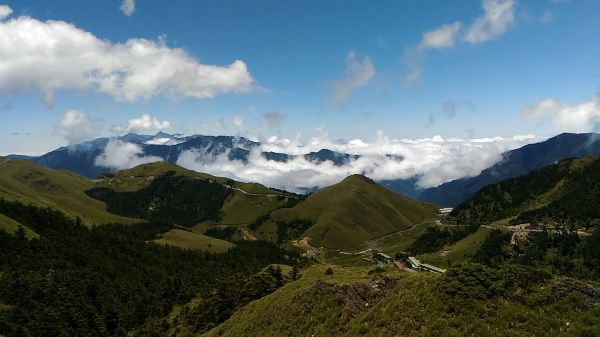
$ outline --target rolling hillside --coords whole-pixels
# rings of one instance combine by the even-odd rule
[[[598,226],[600,221],[600,157],[591,156],[578,159],[568,159],[533,172],[525,176],[505,181],[485,187],[468,200],[455,209],[451,214],[451,218],[457,221],[478,223],[483,224],[501,220],[510,221],[518,223],[539,221],[583,227]]]
[[[217,183],[213,187],[221,187],[215,190],[225,190],[226,194],[224,199],[219,207],[220,218],[218,223],[229,225],[244,225],[254,222],[257,218],[270,212],[286,204],[289,199],[299,199],[297,195],[283,191],[270,189],[261,184],[240,182],[229,179],[189,170],[167,162],[157,162],[141,165],[130,169],[102,175],[95,183],[95,188],[106,188],[125,196],[129,193],[147,189],[157,177],[173,172],[175,177],[183,177],[190,181],[195,181],[195,185],[207,182]]]
[[[0,197],[25,203],[31,203],[38,206],[55,208],[74,218],[78,216],[82,218],[83,222],[88,225],[112,222],[130,223],[140,221],[132,218],[115,215],[108,212],[104,203],[88,196],[83,192],[95,186],[93,182],[74,173],[49,169],[24,159],[14,159],[0,158]]]
[[[408,228],[415,224],[434,216],[438,206],[413,200],[388,190],[363,176],[353,175],[336,184],[323,189],[313,194],[298,205],[292,208],[278,210],[272,213],[270,221],[264,224],[265,230],[270,227],[280,231],[283,223],[292,227],[296,223],[301,223],[308,228],[300,235],[309,237],[313,246],[322,246],[333,249],[351,250],[363,248],[366,241],[386,234]]]

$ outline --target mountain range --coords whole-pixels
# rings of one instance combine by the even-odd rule
[[[447,182],[435,187],[424,189],[417,186],[418,175],[407,179],[385,180],[377,182],[389,189],[412,198],[445,206],[456,206],[467,199],[484,186],[507,179],[517,177],[542,167],[567,158],[600,154],[600,138],[598,134],[590,133],[580,134],[564,133],[541,142],[524,146],[504,153],[500,161],[473,177],[467,177]],[[123,142],[135,144],[143,155],[158,158],[171,163],[176,163],[184,151],[193,150],[203,154],[203,160],[209,161],[224,154],[228,160],[237,160],[246,164],[252,150],[259,149],[261,144],[243,137],[227,136],[209,136],[195,135],[191,136],[173,135],[160,132],[155,135],[141,135],[130,133],[113,139]],[[106,137],[96,139],[60,148],[38,157],[27,158],[49,168],[73,171],[85,177],[94,178],[103,173],[113,171],[114,167],[103,166],[97,159],[105,150],[111,139]],[[302,155],[307,160],[317,164],[329,161],[339,167],[361,156],[338,152],[327,149]],[[267,160],[284,163],[294,159],[297,155],[261,150],[260,154]],[[307,192],[316,191],[316,186],[304,190]],[[23,156],[13,155],[13,159]]]

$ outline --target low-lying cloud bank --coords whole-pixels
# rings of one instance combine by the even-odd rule
[[[389,138],[380,132],[372,142],[367,142],[357,139],[342,143],[332,142],[326,137],[312,139],[305,145],[298,141],[273,137],[263,142],[260,148],[253,149],[246,162],[239,160],[230,160],[227,153],[217,156],[213,156],[201,150],[195,149],[185,151],[180,154],[177,164],[190,169],[239,180],[259,182],[268,186],[298,191],[315,187],[324,187],[338,182],[352,174],[363,174],[375,180],[407,179],[413,177],[418,177],[418,187],[433,187],[452,180],[476,175],[501,160],[504,152],[538,140],[532,135],[504,138],[500,137],[477,139],[444,139],[439,136],[414,140]],[[361,157],[348,160],[344,165],[336,166],[331,160],[319,163],[311,162],[301,155],[324,148]],[[297,155],[285,163],[266,159],[261,155],[262,150]]]
[[[501,137],[474,139],[443,138],[439,136],[414,140],[390,138],[379,132],[373,141],[369,142],[357,139],[346,142],[331,142],[327,136],[313,138],[307,143],[283,138],[273,137],[262,141],[260,146],[251,149],[247,160],[230,159],[228,150],[218,156],[208,152],[204,149],[191,149],[181,152],[177,161],[178,165],[197,171],[244,181],[258,182],[268,186],[299,192],[318,187],[324,187],[338,182],[352,174],[363,174],[375,180],[386,180],[405,179],[416,177],[418,187],[428,188],[453,180],[477,175],[483,170],[500,161],[504,152],[541,140],[531,135],[517,136],[506,138]],[[140,164],[164,160],[163,158],[145,155],[141,146],[116,139],[111,139],[102,154],[96,158],[95,165],[120,169],[126,169]],[[316,152],[322,149],[329,149],[337,152],[355,155],[341,165],[337,165],[330,161],[313,162],[303,156],[310,152]],[[269,160],[261,154],[269,151],[291,155],[286,162]]]

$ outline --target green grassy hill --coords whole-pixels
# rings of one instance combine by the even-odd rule
[[[270,189],[260,184],[239,182],[229,179],[189,170],[167,162],[157,162],[147,164],[105,175],[96,181],[95,187],[109,188],[117,192],[134,192],[149,187],[154,179],[169,172],[175,172],[175,176],[215,182],[227,188],[230,192],[223,202],[220,209],[221,217],[218,223],[229,225],[246,225],[253,222],[259,217],[268,213],[286,204],[289,199],[295,199],[299,196],[282,191]]]
[[[478,251],[492,230],[492,229],[484,227],[479,227],[475,232],[470,234],[461,240],[455,243],[446,245],[443,248],[436,252],[424,254],[417,256],[422,262],[444,267],[462,263],[470,260],[474,254]]]
[[[591,156],[578,159],[568,159],[533,172],[521,177],[504,181],[500,183],[487,186],[479,191],[471,198],[456,208],[450,215],[450,219],[460,222],[477,223],[483,224],[495,222],[502,223],[540,222],[564,224],[577,227],[593,227],[600,224],[600,170],[600,157]]]
[[[154,243],[174,246],[185,249],[198,250],[219,253],[225,252],[234,245],[230,242],[214,238],[204,235],[180,229],[173,229],[170,231],[161,235],[160,238],[152,241]]]
[[[301,235],[311,238],[312,246],[322,246],[333,249],[352,250],[363,248],[366,241],[393,232],[408,228],[417,223],[435,216],[437,205],[416,201],[390,191],[367,178],[359,175],[353,175],[336,184],[323,189],[313,194],[294,208],[277,210],[271,214],[271,219],[267,222],[257,232],[263,231],[263,235],[269,231],[278,231],[277,221],[282,222],[292,223],[298,220],[309,220],[314,224]]]
[[[131,223],[138,220],[109,213],[106,209],[106,205],[102,202],[88,196],[83,192],[95,186],[93,182],[74,173],[49,169],[24,159],[14,159],[0,158],[0,197],[10,200],[14,200],[39,206],[55,208],[72,217],[81,217],[84,223],[88,225],[112,222]]]
[[[566,278],[541,277],[534,271],[507,268],[498,271],[478,265],[469,265],[449,271],[446,275],[393,273],[388,277],[368,275],[366,268],[317,265],[302,271],[302,277],[267,296],[251,303],[236,313],[227,321],[201,336],[209,337],[246,336],[332,336],[424,336],[593,336],[600,328],[600,313],[592,294],[599,290],[586,283]],[[332,269],[332,275],[325,274],[327,267]]]

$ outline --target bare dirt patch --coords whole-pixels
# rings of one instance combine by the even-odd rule
[[[362,312],[366,311],[377,304],[386,296],[387,292],[394,288],[398,284],[398,279],[378,276],[371,281],[367,283],[344,284],[328,281],[318,281],[315,285],[296,294],[292,300],[292,304],[302,307],[303,312],[309,314],[319,302],[322,297],[329,296],[334,296],[338,303],[344,307],[344,313],[340,321],[346,322],[352,319]]]
[[[308,237],[304,237],[304,238],[297,240],[293,240],[291,243],[292,245],[301,249],[305,251],[305,253],[301,255],[310,258],[317,258],[321,255],[321,250],[311,245],[310,244],[310,238]]]

